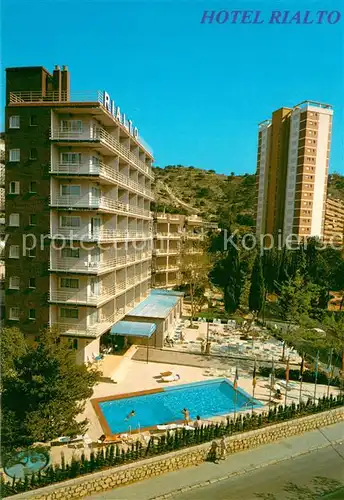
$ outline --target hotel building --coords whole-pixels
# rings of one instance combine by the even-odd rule
[[[340,200],[334,199],[328,196],[326,202],[324,229],[323,239],[325,243],[329,244],[338,245],[342,245],[344,241],[344,202]]]
[[[6,231],[9,235],[5,252],[6,274],[6,325],[19,326],[26,335],[33,338],[46,326],[55,327],[76,351],[78,362],[85,362],[99,353],[99,338],[117,322],[149,295],[151,283],[152,236],[152,217],[149,206],[153,198],[151,186],[153,178],[152,169],[153,156],[138,134],[137,130],[105,92],[92,95],[71,93],[69,70],[56,66],[52,74],[42,67],[10,68],[6,70],[6,153]]]
[[[217,223],[208,222],[196,215],[187,216],[179,214],[160,213],[156,213],[154,217],[153,234],[154,234],[153,247],[152,283],[155,288],[172,288],[178,285],[180,282],[181,257],[185,263],[189,258],[194,259],[196,255],[204,252],[204,242],[207,232],[218,228]]]
[[[324,222],[333,110],[330,105],[309,101],[305,101],[292,108],[281,108],[272,113],[272,118],[259,124],[258,139],[256,229],[257,236],[264,234],[283,235],[283,241],[288,235],[295,234],[300,239],[307,237],[322,237],[324,229]]]
[[[4,239],[5,233],[5,220],[4,216],[5,206],[5,147],[4,134],[1,134],[0,137],[0,327],[2,324],[2,320],[4,317],[5,285],[5,263],[4,259],[5,251],[5,243]]]

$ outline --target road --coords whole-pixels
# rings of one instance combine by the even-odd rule
[[[326,493],[330,493],[342,486],[342,492],[337,492],[338,496],[332,496],[328,498],[344,498],[344,444],[335,446],[336,452],[331,446],[296,458],[265,467],[243,475],[214,483],[206,487],[193,490],[171,497],[171,500],[228,500],[232,499],[251,500],[256,500],[260,499],[267,500],[316,500]],[[338,455],[337,450],[342,455]]]
[[[341,485],[344,487],[344,422],[335,424],[253,449],[234,454],[216,464],[205,462],[199,466],[186,468],[108,491],[92,495],[84,500],[161,500],[167,493],[169,498],[177,500],[232,500],[259,500],[313,500],[320,497],[314,495],[316,490],[319,494],[332,492]],[[344,499],[343,493],[328,497],[328,500]]]

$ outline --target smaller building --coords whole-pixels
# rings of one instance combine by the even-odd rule
[[[344,202],[338,199],[334,199],[328,196],[326,202],[325,215],[324,230],[323,239],[325,243],[335,245],[339,245],[343,244],[344,240]]]
[[[128,313],[123,320],[126,322],[140,323],[142,324],[146,323],[150,325],[155,324],[156,328],[148,340],[149,345],[160,348],[164,347],[164,341],[173,331],[179,318],[181,317],[183,304],[183,292],[164,290],[152,290],[149,296]],[[141,344],[146,345],[148,339],[143,336],[130,335],[130,343],[139,345]]]
[[[152,276],[152,285],[156,288],[172,288],[178,285],[180,281],[180,262],[181,254],[183,254],[183,258],[189,257],[193,259],[195,254],[199,254],[204,252],[203,244],[206,234],[210,231],[218,229],[218,223],[206,221],[197,215],[186,216],[181,214],[156,213],[154,217]]]

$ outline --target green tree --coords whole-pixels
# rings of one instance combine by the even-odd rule
[[[230,244],[223,257],[216,261],[214,266],[210,274],[210,278],[213,284],[223,290],[224,298],[224,306],[227,313],[234,313],[239,307],[242,288],[242,274],[238,249],[234,245]]]
[[[252,271],[251,278],[251,284],[249,296],[249,307],[250,311],[259,314],[263,308],[265,297],[265,291],[261,257],[259,251],[258,251],[255,259]]]
[[[5,449],[20,446],[27,446],[38,441],[47,441],[62,435],[72,435],[85,432],[87,425],[87,420],[80,421],[76,420],[84,408],[85,400],[93,394],[93,387],[99,378],[99,372],[94,368],[76,364],[75,353],[68,348],[68,344],[60,339],[54,331],[46,330],[40,336],[37,345],[27,345],[16,354],[13,346],[7,349],[13,353],[13,369],[4,374],[2,381],[2,412],[3,420],[2,445]],[[11,339],[7,334],[7,340],[11,343]],[[13,338],[12,343],[17,340]]]
[[[308,316],[312,308],[312,304],[319,296],[319,287],[312,283],[306,284],[304,279],[298,270],[294,278],[289,278],[289,280],[281,286],[280,290],[279,305],[282,318],[290,324],[294,322],[297,323],[304,316]]]
[[[27,344],[24,336],[22,332],[17,328],[3,328],[1,332],[0,339],[0,343],[1,349],[0,353],[1,359],[1,369],[2,381],[7,380],[12,380],[16,378],[17,374],[16,366],[15,361],[19,356],[23,356],[26,352],[27,348]]]
[[[188,254],[187,248],[183,248],[181,254],[180,277],[180,285],[186,288],[190,297],[191,315],[191,325],[198,306],[204,303],[203,296],[204,298],[204,293],[209,284],[209,274],[211,267],[211,263],[208,255],[205,251],[194,254]]]

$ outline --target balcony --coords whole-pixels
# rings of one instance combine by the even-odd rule
[[[179,265],[170,265],[168,266],[156,266],[155,270],[157,271],[155,272],[166,272],[179,271],[180,267]]]
[[[116,290],[115,285],[105,288],[98,294],[92,294],[86,287],[83,289],[62,289],[52,290],[50,294],[50,302],[58,303],[71,304],[78,304],[95,306],[99,306],[104,303],[105,303],[115,296]]]
[[[53,257],[49,270],[54,272],[66,272],[73,273],[92,274],[96,274],[109,272],[113,270],[117,267],[118,263],[115,257],[105,259],[99,262],[95,261],[93,262],[86,259],[64,258],[58,258]]]
[[[92,210],[99,210],[105,212],[117,213],[121,215],[131,215],[138,216],[141,218],[151,218],[151,214],[149,210],[127,204],[125,204],[107,197],[102,196],[98,197],[90,194],[83,196],[68,195],[66,196],[54,194],[50,202],[50,207],[55,208],[65,208],[69,210],[79,210],[85,209]]]
[[[139,171],[140,171],[151,179],[154,178],[151,167],[147,165],[109,133],[101,127],[94,127],[89,130],[83,131],[84,130],[78,131],[55,129],[51,130],[50,139],[57,142],[62,142],[67,144],[71,142],[99,144],[111,153],[113,153],[119,156],[124,160],[131,164],[136,166]]]
[[[129,177],[119,173],[112,167],[102,162],[96,164],[89,162],[76,163],[68,162],[63,163],[53,163],[49,173],[64,176],[95,177],[99,177],[101,180],[121,186],[138,194],[146,197],[152,200],[154,199],[154,195],[152,191],[143,187],[143,186],[129,178]]]
[[[57,330],[60,335],[73,336],[77,336],[97,338],[108,330],[118,321],[124,317],[125,311],[122,309],[117,311],[108,317],[102,318],[96,324],[89,326],[84,322],[67,323],[63,322],[57,322],[52,324],[52,327]]]
[[[176,232],[156,232],[155,235],[156,238],[161,239],[179,239],[182,237],[182,233]]]
[[[131,230],[100,229],[96,231],[66,228],[58,228],[56,233],[51,233],[50,238],[58,240],[58,239],[77,240],[88,242],[107,242],[120,241],[143,240],[148,240],[152,239],[152,232],[137,231]]]
[[[190,232],[186,232],[185,236],[186,236],[187,239],[204,239],[204,234],[202,233],[196,233]]]

